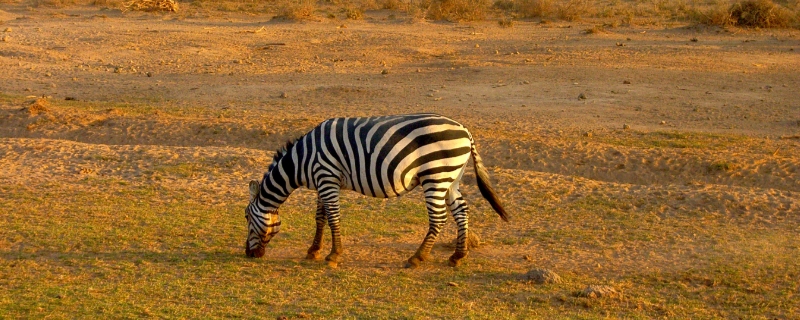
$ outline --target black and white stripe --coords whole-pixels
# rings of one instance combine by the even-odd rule
[[[341,189],[353,190],[368,196],[385,198],[403,195],[419,185],[423,187],[429,219],[429,230],[421,246],[408,262],[411,267],[426,259],[446,217],[447,210],[451,212],[458,226],[458,237],[456,251],[449,259],[452,266],[467,254],[468,208],[459,190],[459,184],[469,157],[473,157],[479,189],[502,219],[507,221],[507,216],[488,180],[488,175],[476,150],[471,134],[460,124],[453,120],[437,114],[413,114],[362,118],[335,118],[326,120],[306,134],[278,151],[261,183],[251,184],[251,202],[246,211],[249,234],[245,250],[249,256],[263,256],[265,245],[277,231],[280,222],[277,210],[295,188],[304,187],[318,191],[316,220],[317,228],[313,244],[308,252],[308,258],[317,258],[321,246],[324,227],[327,222],[332,234],[332,250],[325,260],[335,264],[342,251],[339,227],[339,194]]]

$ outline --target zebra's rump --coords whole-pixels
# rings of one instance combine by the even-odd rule
[[[316,135],[313,140],[320,142],[319,154],[321,167],[340,173],[342,187],[375,197],[392,197],[400,195],[427,181],[447,179],[456,180],[469,158],[472,141],[470,133],[458,122],[440,115],[432,114],[413,114],[407,115],[361,118],[334,118],[325,121],[309,133]]]

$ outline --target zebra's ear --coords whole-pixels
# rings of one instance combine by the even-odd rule
[[[259,192],[259,182],[255,180],[251,180],[249,183],[249,185],[250,201],[251,201],[255,199]]]

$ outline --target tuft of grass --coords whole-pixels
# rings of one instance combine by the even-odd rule
[[[557,7],[557,14],[559,18],[568,21],[575,21],[579,20],[583,17],[591,15],[593,10],[597,6],[595,2],[591,0],[570,0],[565,3],[561,4]]]
[[[719,160],[712,163],[707,166],[709,172],[725,172],[730,171],[734,169],[734,165],[731,163],[727,161],[723,160]]]
[[[460,21],[475,21],[485,19],[490,9],[490,5],[489,0],[432,0],[427,8],[427,18],[435,20]]]
[[[315,11],[318,9],[316,0],[297,0],[299,1],[286,0],[278,5],[276,17],[289,20],[300,20],[309,19],[313,17]]]
[[[501,17],[498,21],[498,25],[503,28],[509,28],[513,27],[515,22],[512,18],[506,17],[502,18]]]
[[[543,18],[551,16],[554,11],[555,5],[553,0],[523,0],[518,2],[517,8],[518,12],[522,17],[531,18]]]
[[[708,25],[727,26],[769,28],[779,28],[790,27],[800,16],[800,11],[797,4],[794,5],[795,17],[792,16],[792,12],[789,8],[781,6],[770,0],[744,0],[729,5],[721,4],[704,11],[698,11],[692,15],[695,20]]]
[[[346,18],[350,20],[359,20],[363,19],[364,11],[364,10],[358,7],[346,7],[341,10],[341,11]]]

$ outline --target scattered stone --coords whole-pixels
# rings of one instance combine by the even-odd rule
[[[69,101],[73,101],[78,100],[75,97],[67,96],[66,95],[65,100]]]
[[[3,36],[2,39],[3,42],[8,42],[10,38],[7,36]]]
[[[631,81],[627,80],[625,80],[624,79],[623,84],[631,84]]]
[[[626,45],[625,43],[618,42],[617,41],[616,46],[622,47]]]
[[[622,128],[624,129],[622,130],[629,130],[630,128],[631,127],[627,124],[623,124]]]
[[[50,72],[46,72],[45,75],[47,77],[51,77],[52,75],[52,73]]]
[[[698,38],[694,37],[689,40],[692,42],[697,42],[699,41]]]
[[[579,100],[586,100],[587,98],[586,94],[584,93],[580,93],[578,97]]]
[[[590,285],[582,291],[576,294],[581,297],[594,298],[602,298],[607,297],[611,298],[620,296],[620,293],[610,286],[604,285]]]
[[[666,125],[666,121],[662,120],[662,122],[661,120],[659,124],[662,125]]]
[[[4,32],[12,32],[12,28],[8,27],[4,29]]]
[[[475,44],[475,48],[480,48],[480,45],[479,44]]]
[[[287,92],[281,92],[280,94],[280,98],[288,98],[288,96]]]
[[[114,69],[114,73],[121,73],[122,69],[121,67],[115,67]]]
[[[389,74],[389,70],[387,69],[383,69],[381,72],[381,74],[385,75],[388,74]]]
[[[448,282],[448,286],[458,287],[459,285],[457,283],[453,282]]]
[[[147,72],[145,73],[147,77],[152,77],[153,75],[153,73],[151,72]]]
[[[539,268],[530,270],[526,275],[526,278],[530,281],[539,284],[546,284],[561,283],[563,282],[562,278],[552,271],[547,269],[537,269]]]
[[[591,131],[587,131],[582,134],[585,137],[592,137],[592,133]]]
[[[434,93],[428,93],[427,96],[430,97],[434,97]]]
[[[525,80],[524,79],[523,84],[529,84],[531,83],[527,80]]]

